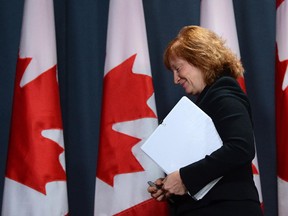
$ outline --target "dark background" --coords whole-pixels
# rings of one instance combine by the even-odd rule
[[[70,215],[74,216],[93,215],[96,165],[101,107],[102,82],[104,69],[107,23],[109,4],[109,0],[68,0],[54,0],[55,14],[59,79],[64,127],[64,134],[66,149],[66,164]],[[277,191],[275,145],[274,81],[275,71],[275,2],[271,0],[234,0],[234,7],[242,62],[246,70],[245,77],[247,93],[252,105],[259,165],[265,210],[265,216],[277,216]],[[173,85],[172,76],[164,67],[162,60],[163,51],[168,42],[173,38],[184,25],[199,25],[200,9],[200,0],[144,0],[143,2],[154,85],[156,102],[159,119],[163,119],[184,93],[183,90]],[[8,143],[15,73],[20,36],[24,1],[16,0],[0,0],[0,207],[2,202],[6,158]]]

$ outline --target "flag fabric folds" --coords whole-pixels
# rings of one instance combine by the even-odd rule
[[[275,90],[275,94],[276,102],[275,106],[276,116],[276,136],[277,158],[278,196],[278,216],[284,216],[288,215],[288,207],[287,203],[288,197],[288,157],[287,159],[288,151],[288,138],[287,134],[288,122],[288,87],[287,89],[288,81],[288,15],[288,0],[276,0],[276,57]]]
[[[147,191],[148,186],[147,181],[156,179],[163,176],[163,172],[141,151],[140,147],[157,126],[158,122],[154,96],[154,92],[152,80],[145,23],[142,0],[111,0],[109,7],[107,41],[105,67],[103,85],[103,93],[101,123],[95,194],[95,205],[94,216],[105,215],[167,215],[166,202],[158,202],[153,199]]]
[[[200,23],[201,26],[209,29],[213,31],[223,38],[226,42],[226,44],[240,59],[240,51],[238,41],[237,31],[234,13],[233,2],[232,0],[221,0],[217,1],[201,0]],[[254,160],[253,158],[252,164],[254,181],[258,191],[261,204],[263,205],[263,201],[262,194],[260,177],[258,165],[257,151]],[[245,82],[244,77],[238,79],[239,84],[245,93],[246,91]]]
[[[68,215],[68,206],[66,180],[64,146],[62,121],[60,105],[60,100],[57,75],[56,49],[53,0],[26,0],[24,6],[21,37],[15,80],[12,117],[6,171],[2,211],[3,216],[27,215],[32,216],[45,215],[49,216]]]

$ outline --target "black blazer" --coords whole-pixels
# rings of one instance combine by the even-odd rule
[[[208,183],[217,178],[223,176],[221,180],[214,186],[202,200],[198,201],[193,200],[189,195],[179,196],[174,196],[173,198],[180,212],[207,205],[212,201],[219,200],[254,200],[259,202],[258,193],[253,180],[252,165],[251,163],[255,155],[253,128],[249,102],[247,96],[241,89],[236,80],[227,76],[223,76],[210,86],[206,86],[197,99],[196,104],[207,114],[211,117],[220,136],[223,142],[223,146],[201,160],[180,169],[180,175],[184,184],[191,195],[196,193]]]

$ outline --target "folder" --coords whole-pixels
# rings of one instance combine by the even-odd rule
[[[205,156],[210,154],[222,146],[222,141],[217,131],[211,118],[189,99],[185,96],[183,96],[154,131],[148,138],[141,147],[141,148],[167,175],[185,166],[204,158]],[[220,178],[216,179],[207,185],[197,193],[191,196],[195,199],[198,200],[204,197],[207,193],[220,179]]]

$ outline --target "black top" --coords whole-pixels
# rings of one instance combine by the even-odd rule
[[[217,178],[223,176],[221,180],[207,193],[202,200],[196,201],[192,199],[189,195],[179,196],[174,196],[175,204],[180,212],[206,205],[213,200],[254,200],[259,202],[258,193],[254,183],[251,163],[255,155],[253,128],[249,102],[245,93],[243,92],[235,79],[228,76],[223,76],[210,86],[206,86],[197,99],[196,104],[207,114],[211,117],[224,145],[219,149],[208,155],[203,159],[180,169],[180,175],[183,182],[191,195],[195,194],[207,184]]]

